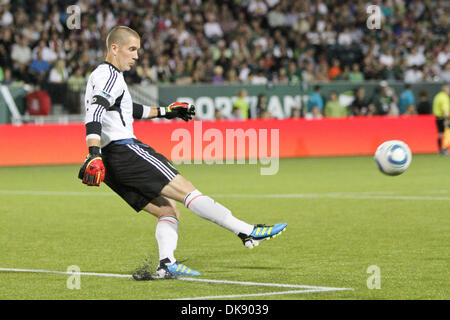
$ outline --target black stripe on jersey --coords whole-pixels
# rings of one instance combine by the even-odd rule
[[[110,70],[110,75],[103,90],[104,91],[106,91],[106,89],[109,85],[111,80],[112,80],[113,76],[113,70],[112,72],[111,68],[109,68]]]
[[[117,78],[118,74],[112,67],[109,67],[110,71],[110,76],[106,84],[104,89],[103,90],[109,94],[114,85]]]
[[[101,124],[101,116],[103,112],[104,107],[100,105],[99,104],[96,108],[95,112],[94,110],[93,121],[100,122]]]
[[[110,107],[107,111],[116,111],[119,113],[123,126],[126,126],[126,124],[123,118],[122,111],[120,107],[122,98],[123,98],[125,91],[124,89],[123,92],[116,100],[114,105]]]

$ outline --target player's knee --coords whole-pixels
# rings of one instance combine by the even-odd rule
[[[160,216],[173,216],[177,218],[178,220],[179,216],[179,211],[173,203],[171,202],[170,204],[163,206],[160,207],[158,211],[159,211],[158,214]]]
[[[180,218],[180,213],[178,209],[176,208],[172,208],[172,210],[169,215],[174,216],[178,221]]]
[[[176,218],[178,220],[180,215],[178,209],[170,207],[160,207],[157,209],[149,210],[145,210],[158,218],[162,216],[172,216]]]

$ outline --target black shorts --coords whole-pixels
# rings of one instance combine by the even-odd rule
[[[112,142],[102,149],[102,157],[105,167],[106,173],[104,182],[138,212],[144,208],[147,204],[160,195],[161,191],[178,173],[166,157],[158,153],[152,148],[148,146],[136,139],[125,139]]]
[[[436,122],[438,130],[438,133],[443,133],[445,130],[445,119],[443,118],[437,118],[436,116]]]

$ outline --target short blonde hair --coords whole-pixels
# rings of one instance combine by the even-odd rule
[[[132,36],[138,39],[140,39],[140,37],[138,33],[134,30],[126,26],[115,26],[108,34],[106,40],[106,47],[108,51],[110,49],[112,44],[115,43],[121,45],[125,42],[128,36]]]

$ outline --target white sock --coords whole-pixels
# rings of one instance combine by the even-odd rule
[[[158,222],[156,227],[155,236],[158,243],[160,261],[166,258],[169,258],[171,264],[175,262],[174,252],[177,246],[178,234],[178,221],[175,217],[166,215],[158,218]]]
[[[248,235],[253,231],[254,227],[251,225],[236,218],[232,215],[231,211],[209,197],[204,195],[199,190],[195,190],[188,194],[184,200],[184,205],[198,216],[204,219],[209,220],[233,232],[237,235],[241,233]]]

